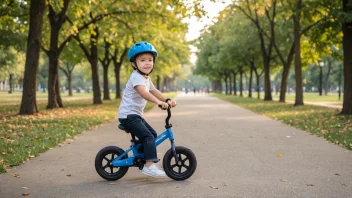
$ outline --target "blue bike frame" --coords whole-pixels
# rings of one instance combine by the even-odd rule
[[[142,153],[138,153],[138,149],[142,146],[142,144],[138,144],[132,146],[128,149],[122,154],[112,161],[112,165],[115,167],[130,166],[134,166],[134,159],[137,157],[144,159],[144,154]],[[162,134],[158,135],[156,139],[155,138],[156,146],[157,146],[167,139],[169,139],[171,143],[172,150],[175,151],[174,136],[172,131],[171,128],[167,128]],[[125,159],[121,159],[126,156],[131,150],[133,154],[133,155]]]

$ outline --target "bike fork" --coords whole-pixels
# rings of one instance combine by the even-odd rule
[[[172,150],[175,160],[176,164],[178,164],[179,160],[176,153],[175,145],[173,139],[171,142],[171,146]]]

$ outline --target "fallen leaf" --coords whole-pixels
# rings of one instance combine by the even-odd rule
[[[61,171],[64,171],[64,168],[62,168]]]
[[[279,153],[278,152],[277,157],[282,157],[282,155],[283,154]]]
[[[306,184],[306,186],[315,186],[312,184]]]
[[[22,193],[22,196],[27,196],[31,193],[29,193],[25,192],[27,193]]]
[[[253,136],[250,136],[250,138],[253,138]]]
[[[284,179],[280,179],[281,182],[286,182],[288,181]]]
[[[22,187],[22,189],[28,189],[28,187]]]
[[[19,174],[15,173],[14,175],[13,173],[13,177],[20,178]]]
[[[336,173],[335,174],[335,175],[340,176],[342,176],[340,174]]]
[[[72,175],[70,174],[66,175],[66,176],[70,177]]]
[[[218,187],[210,186],[210,188],[214,189],[218,189]]]

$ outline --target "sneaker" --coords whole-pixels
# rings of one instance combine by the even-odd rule
[[[141,173],[146,174],[144,175],[150,176],[156,178],[165,178],[166,176],[165,172],[157,167],[155,164],[153,164],[148,167],[146,166],[145,165],[141,171]]]

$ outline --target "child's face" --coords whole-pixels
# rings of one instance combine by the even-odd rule
[[[140,55],[136,58],[136,62],[138,66],[138,69],[144,73],[148,74],[149,73],[152,71],[154,62],[153,63],[153,58],[154,58],[152,54],[149,53],[145,53]]]

